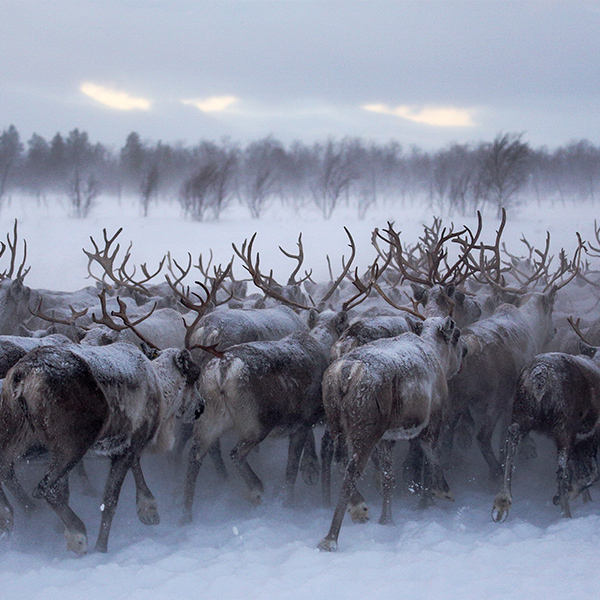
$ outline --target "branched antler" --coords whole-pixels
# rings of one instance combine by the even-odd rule
[[[18,236],[17,225],[17,219],[14,220],[13,237],[12,241],[9,232],[7,235],[7,245],[0,241],[0,258],[8,247],[10,251],[10,263],[9,268],[0,274],[0,280],[7,279],[12,279],[14,274],[17,254]],[[31,267],[24,269],[27,257],[27,244],[26,240],[23,240],[23,259],[16,272],[16,279],[22,281],[29,271],[30,271]]]
[[[56,316],[53,309],[51,315],[48,315],[42,312],[42,308],[43,298],[40,298],[36,310],[29,309],[29,312],[34,316],[51,323],[66,325],[70,327],[76,324],[77,320],[87,315],[89,308],[89,306],[80,311],[75,310],[72,305],[68,305],[72,315],[68,319],[59,317]],[[90,328],[88,327],[80,325],[78,326],[87,331]]]
[[[95,251],[82,250],[88,258],[88,277],[92,278],[104,285],[108,284],[118,288],[124,288],[132,291],[136,291],[150,297],[151,293],[144,285],[160,273],[167,257],[162,258],[155,273],[150,273],[145,262],[141,267],[144,278],[140,280],[134,280],[136,270],[134,266],[132,274],[127,273],[127,265],[131,257],[132,242],[130,242],[120,266],[115,267],[115,260],[121,247],[118,242],[113,251],[113,244],[124,229],[120,227],[110,239],[105,228],[103,231],[104,247],[101,251],[93,236],[89,236]],[[101,278],[97,276],[91,271],[94,263],[99,264],[103,271]]]
[[[253,255],[253,247],[257,233],[255,232],[249,241],[245,240],[242,244],[241,249],[238,249],[236,245],[232,244],[233,249],[237,256],[242,260],[244,267],[250,274],[253,283],[267,295],[291,307],[301,310],[310,310],[310,307],[301,304],[293,301],[287,298],[275,290],[272,283],[272,272],[267,279],[260,272],[260,256],[258,251],[254,260]]]
[[[106,304],[106,291],[104,288],[99,295],[101,307],[101,316],[97,317],[95,313],[92,313],[92,319],[94,323],[105,325],[111,329],[118,332],[129,329],[143,342],[148,346],[156,350],[162,350],[151,342],[142,334],[136,328],[139,324],[147,319],[153,314],[157,307],[156,302],[150,312],[132,322],[127,314],[127,308],[125,302],[118,297],[116,299],[119,306],[119,311],[111,311],[109,315]],[[122,320],[122,325],[117,324],[112,317],[117,317]]]
[[[354,241],[350,232],[345,226],[344,229],[349,239],[349,246],[351,249],[351,254],[347,264],[345,261],[343,256],[342,259],[342,271],[336,280],[332,282],[332,284],[327,292],[320,301],[324,303],[328,301],[349,272],[356,255],[356,249]],[[330,270],[331,275],[331,265],[328,257],[327,257]],[[331,277],[332,281],[333,277]]]

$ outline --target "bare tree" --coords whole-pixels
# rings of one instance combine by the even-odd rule
[[[67,194],[71,210],[71,215],[76,218],[84,218],[88,217],[95,205],[98,196],[101,190],[100,184],[93,174],[89,174],[87,178],[83,181],[78,169],[76,169],[72,177],[68,183]]]
[[[278,192],[280,184],[280,163],[285,152],[281,144],[270,136],[248,145],[244,152],[239,193],[241,201],[248,207],[252,218],[257,219],[263,214],[273,196]]]
[[[522,134],[503,134],[496,137],[493,142],[484,145],[482,149],[482,158],[480,180],[481,189],[484,196],[496,206],[499,218],[503,208],[507,208],[513,203],[516,193],[523,187],[527,180],[529,172],[528,167],[530,152],[529,146],[521,141]]]
[[[348,156],[347,142],[343,141],[339,143],[329,139],[324,146],[317,145],[317,150],[320,155],[320,159],[317,172],[311,187],[314,201],[325,219],[330,219],[342,196],[349,188],[356,175],[352,168],[352,164]]]
[[[185,215],[196,221],[204,221],[208,212],[212,207],[218,180],[218,166],[216,162],[210,161],[200,166],[184,183],[180,192],[180,203],[184,211]]]
[[[0,136],[0,203],[4,196],[11,171],[23,150],[23,146],[20,141],[19,134],[14,125],[10,125],[8,129],[4,130]]]
[[[140,186],[141,202],[144,217],[148,216],[150,202],[157,192],[160,176],[158,166],[155,164],[149,167],[143,178]]]

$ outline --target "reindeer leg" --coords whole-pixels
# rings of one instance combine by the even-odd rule
[[[337,541],[344,516],[350,499],[356,487],[357,482],[361,475],[369,459],[369,457],[375,445],[377,438],[375,438],[366,443],[360,444],[353,444],[353,453],[345,472],[344,480],[342,485],[330,528],[328,534],[319,543],[318,548],[323,551],[333,551],[337,550]]]
[[[537,457],[537,447],[535,442],[529,433],[523,437],[523,438],[519,452],[520,456],[525,459],[533,459]]]
[[[253,505],[257,505],[261,503],[264,490],[263,483],[250,466],[247,461],[248,454],[261,442],[264,437],[259,440],[245,440],[241,441],[234,447],[230,453],[230,457],[239,471],[247,486],[247,494],[248,498]]]
[[[14,511],[4,492],[2,485],[0,483],[0,538],[10,534],[12,532],[14,525]]]
[[[36,507],[32,500],[23,488],[14,471],[14,465],[11,464],[5,482],[7,488],[26,513],[29,514],[34,511]]]
[[[140,460],[140,456],[136,453],[131,466],[131,470],[134,477],[136,489],[136,507],[139,520],[146,525],[156,525],[160,523],[160,518],[156,500],[146,483],[141,466]]]
[[[381,516],[379,522],[381,524],[394,524],[392,516],[391,505],[392,494],[395,487],[395,479],[393,469],[393,452],[395,444],[395,440],[381,440],[377,446],[377,452],[379,459],[379,469],[381,476],[383,499]]]
[[[135,454],[133,450],[129,449],[126,453],[113,457],[105,489],[102,510],[102,515],[100,529],[95,548],[99,552],[106,552],[111,525],[117,505],[119,496],[123,482],[128,471],[134,462]]]
[[[409,442],[409,449],[406,457],[403,463],[403,479],[409,490],[412,494],[418,492],[421,485],[424,458],[421,446],[416,439],[411,439]]]
[[[196,423],[194,430],[194,441],[189,453],[188,466],[185,480],[183,510],[180,524],[184,525],[192,522],[192,511],[197,479],[202,462],[204,458],[211,448],[215,446],[221,435],[231,427],[231,420],[221,420],[220,416],[216,416],[209,412],[205,412],[202,417]]]
[[[472,446],[472,437],[475,426],[475,422],[468,407],[459,415],[455,424],[455,435],[457,443],[462,449],[466,450]]]
[[[512,497],[511,484],[516,452],[520,442],[524,434],[521,429],[519,423],[513,423],[508,429],[508,433],[506,441],[504,476],[504,481],[502,489],[497,494],[493,504],[492,513],[492,518],[494,522],[501,523],[507,518],[512,502]]]
[[[569,464],[574,482],[571,485],[571,489],[569,495],[569,500],[575,500],[581,493],[584,503],[592,501],[589,489],[600,477],[597,460],[597,441],[593,438],[575,444],[571,451]],[[555,498],[555,504],[558,504],[558,498]]]
[[[195,492],[197,477],[204,457],[207,451],[200,443],[194,442],[189,454],[188,465],[186,476],[184,492],[184,502],[183,513],[180,522],[181,526],[192,522],[192,510]]]
[[[569,466],[569,444],[557,442],[558,448],[558,468],[557,472],[558,494],[559,503],[560,503],[563,517],[567,518],[571,518],[571,513],[569,503],[569,488],[570,480],[568,464]]]
[[[194,423],[181,422],[179,427],[173,449],[169,455],[169,460],[173,465],[180,466],[182,459],[183,453],[188,442],[193,435]]]
[[[60,519],[65,526],[64,536],[67,543],[67,549],[72,551],[79,555],[87,553],[87,532],[84,524],[69,506],[69,492],[68,475],[63,475],[51,488],[47,488],[44,493],[45,499]]]
[[[228,479],[228,475],[225,463],[223,459],[221,450],[220,439],[217,439],[214,443],[209,450],[209,455],[212,460],[215,467],[217,473],[223,481]]]
[[[302,453],[306,446],[308,437],[312,430],[309,426],[303,425],[289,436],[288,457],[286,469],[286,479],[285,502],[290,504],[293,499],[293,492],[300,464],[300,458]]]
[[[493,450],[491,441],[494,430],[500,417],[499,411],[492,408],[486,414],[482,425],[477,435],[477,441],[481,452],[488,466],[489,470],[490,478],[495,481],[502,477],[503,471],[502,466],[496,457]]]
[[[314,433],[312,426],[309,430],[302,454],[300,465],[300,471],[302,475],[302,479],[309,485],[316,485],[318,482],[320,469],[316,449],[316,445]]]
[[[331,501],[331,464],[333,459],[334,449],[334,441],[328,426],[326,426],[321,442],[321,453],[322,477],[321,481],[322,485],[322,499],[324,506],[330,507]]]
[[[449,486],[444,476],[440,461],[439,453],[439,449],[433,442],[431,438],[432,433],[429,427],[417,438],[424,456],[423,461],[422,476],[420,488],[421,498],[419,502],[419,508],[426,508],[432,505],[434,497],[440,499],[453,501],[454,499]]]
[[[83,495],[90,497],[95,497],[99,494],[92,484],[87,473],[83,460],[82,460],[75,466],[74,470],[77,474],[79,478],[82,490]]]
[[[346,466],[348,462],[346,443],[342,435],[334,442],[330,429],[327,426],[321,442],[322,482],[322,486],[323,502],[325,506],[330,506],[331,502],[330,498],[331,480],[331,464],[335,449],[336,461]],[[347,509],[353,522],[356,523],[366,523],[369,519],[368,506],[364,498],[356,488],[355,488],[350,498]]]

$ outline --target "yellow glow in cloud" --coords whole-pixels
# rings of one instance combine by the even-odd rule
[[[143,98],[136,98],[131,96],[125,92],[116,91],[90,82],[85,82],[80,87],[80,91],[95,100],[111,108],[122,110],[149,110],[151,106],[151,102]]]
[[[466,109],[460,109],[452,107],[429,107],[417,108],[406,105],[391,107],[381,104],[371,104],[362,106],[364,110],[397,116],[413,122],[442,127],[466,127],[475,125],[470,111]]]
[[[204,99],[196,99],[182,100],[182,104],[193,106],[204,112],[220,112],[225,110],[238,101],[238,98],[231,96],[216,96]]]

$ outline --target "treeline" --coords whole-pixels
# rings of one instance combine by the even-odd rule
[[[92,142],[86,132],[75,129],[64,136],[59,132],[49,141],[36,134],[24,143],[13,124],[0,134],[0,204],[15,191],[40,198],[48,194],[63,194],[74,217],[86,217],[93,209],[101,194],[138,196],[143,214],[147,216],[153,202],[166,199],[179,201],[185,216],[195,220],[218,219],[225,209],[235,201],[245,205],[253,218],[259,218],[270,204],[277,202],[299,209],[312,203],[327,220],[341,203],[354,206],[360,218],[379,203],[405,204],[425,201],[435,209],[468,216],[479,209],[509,207],[525,197],[544,202],[575,200],[595,200],[600,182],[600,148],[585,139],[551,150],[545,148],[533,149],[519,134],[499,134],[493,141],[465,144],[454,144],[434,152],[426,152],[416,147],[405,148],[396,141],[378,145],[359,138],[330,139],[309,144],[298,141],[286,146],[271,136],[243,145],[226,139],[219,142],[202,141],[193,146],[144,142],[136,132],[129,134],[122,148],[116,152],[99,142]]]

